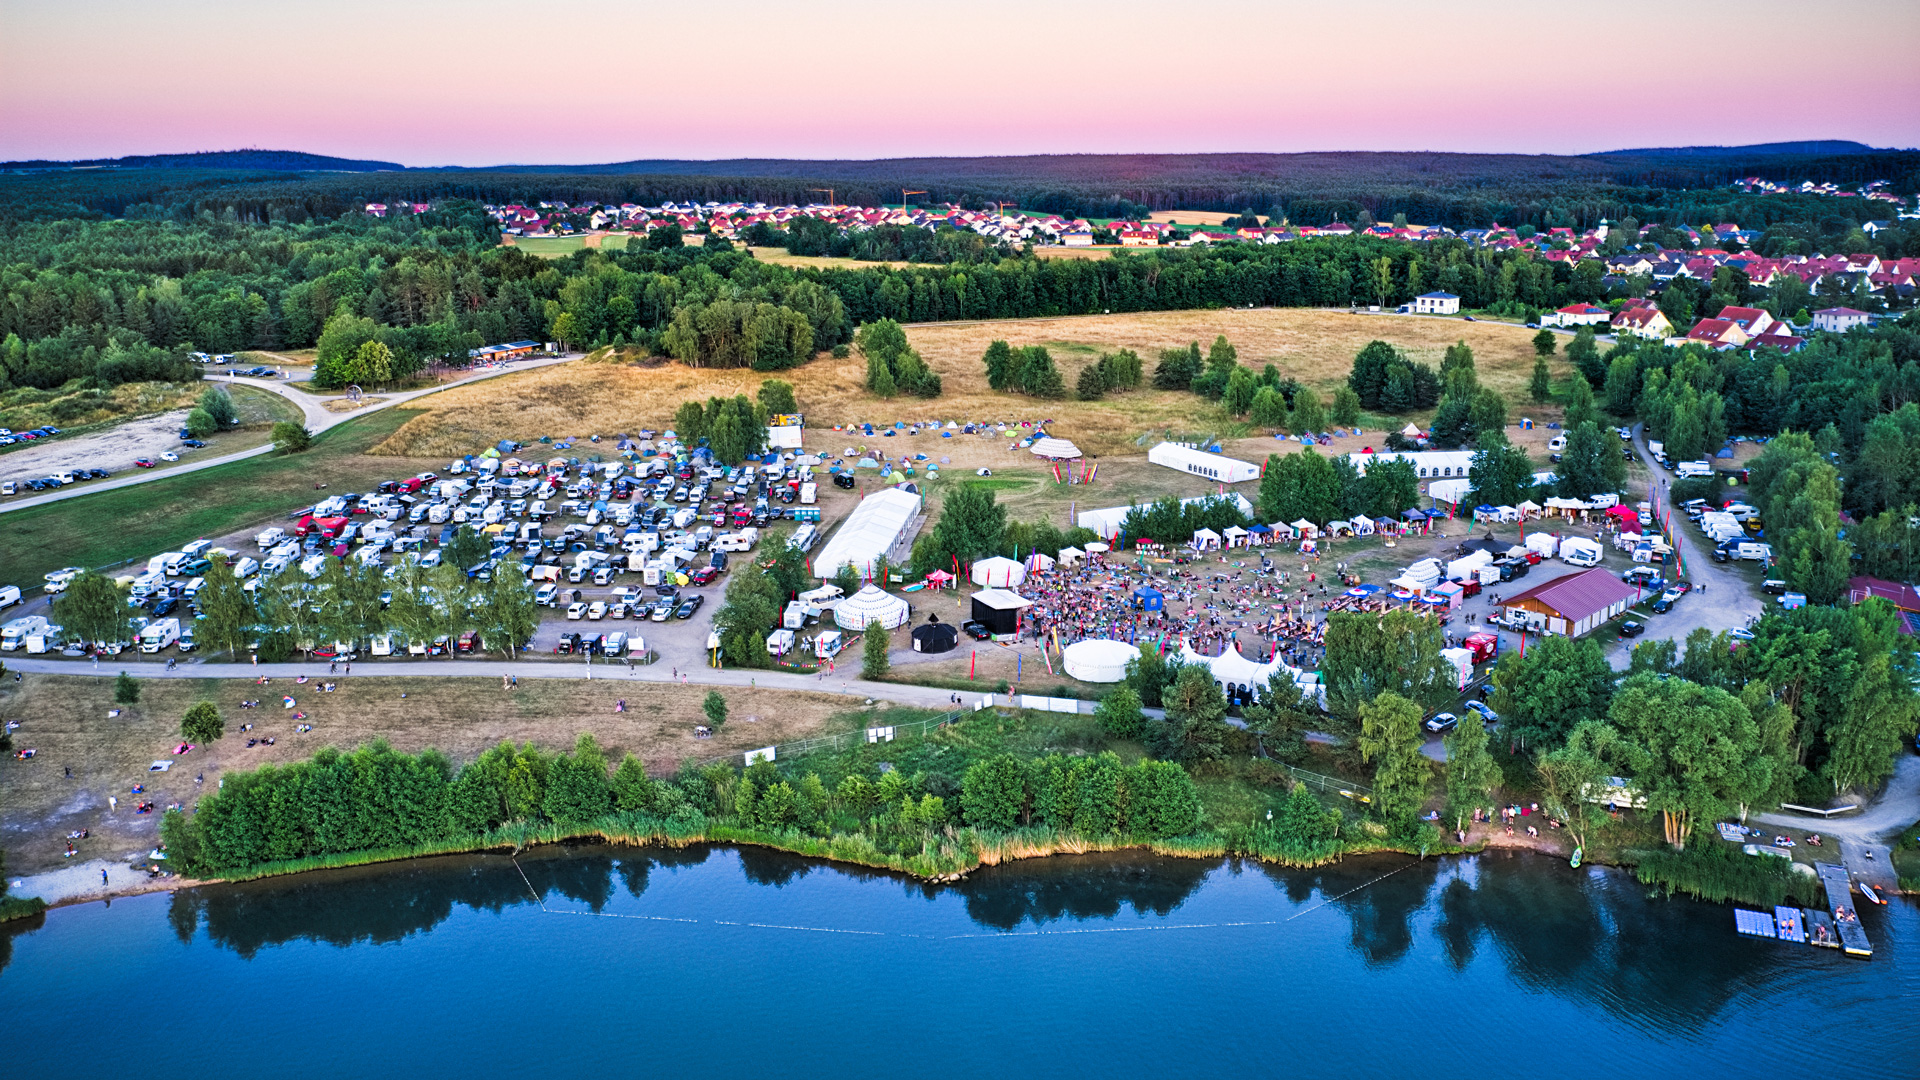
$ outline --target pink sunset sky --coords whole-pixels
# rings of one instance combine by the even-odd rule
[[[1583,153],[1617,148],[1835,138],[1903,148],[1920,142],[1920,4],[1907,0],[1626,0],[1595,5],[1517,0],[1145,3],[1140,0],[993,0],[955,5],[740,0],[663,4],[640,0],[235,2],[231,0],[0,0],[0,157],[66,159],[260,146],[427,165],[608,162],[642,158],[837,158],[1085,152],[1392,150]]]

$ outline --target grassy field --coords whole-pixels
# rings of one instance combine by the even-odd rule
[[[1506,393],[1520,412],[1533,359],[1526,330],[1438,319],[1368,317],[1306,308],[1177,312],[913,325],[907,329],[912,342],[944,380],[941,398],[877,400],[864,391],[864,360],[857,355],[839,361],[825,355],[780,377],[792,382],[812,428],[865,422],[1052,419],[1055,430],[1094,454],[1139,454],[1141,437],[1151,432],[1243,438],[1255,434],[1211,403],[1190,394],[1147,390],[1112,396],[1100,402],[1042,401],[989,390],[980,358],[990,340],[1002,338],[1016,346],[1043,344],[1053,351],[1069,386],[1102,353],[1128,347],[1140,352],[1150,374],[1159,350],[1226,334],[1247,366],[1274,363],[1283,373],[1330,394],[1345,378],[1354,354],[1374,337],[1394,343],[1416,358],[1437,365],[1446,346],[1463,338],[1474,347],[1482,383]],[[691,369],[671,362],[648,365],[600,364],[530,372],[436,395],[422,416],[408,424],[374,452],[436,456],[467,452],[502,438],[602,434],[668,426],[674,409],[685,400],[753,392],[765,375],[747,370]],[[1543,420],[1558,410],[1529,408],[1524,414]]]
[[[592,732],[615,760],[629,751],[643,758],[656,774],[671,773],[686,756],[704,760],[854,725],[847,697],[803,692],[726,689],[731,719],[711,740],[693,737],[707,687],[620,680],[530,680],[508,693],[496,680],[366,677],[337,680],[338,692],[321,693],[317,683],[259,686],[248,680],[143,680],[141,702],[111,719],[113,680],[74,676],[31,676],[0,691],[0,719],[21,721],[15,744],[38,750],[33,760],[0,759],[0,846],[7,848],[9,872],[29,873],[63,863],[56,837],[84,827],[94,833],[82,851],[88,858],[140,850],[151,844],[154,816],[130,814],[129,787],[142,782],[160,807],[176,800],[189,805],[202,791],[213,790],[222,771],[299,760],[328,745],[349,748],[381,737],[408,753],[436,746],[460,764],[503,739],[566,748],[582,731]],[[215,701],[228,725],[226,737],[175,759],[179,720],[190,703]],[[315,730],[296,734],[291,712],[278,707],[282,691],[294,695]],[[175,760],[173,771],[149,774],[147,765],[158,758]],[[276,745],[247,748],[246,739],[273,736]],[[120,796],[119,814],[107,814],[107,795]],[[242,700],[267,700],[268,708],[242,710]],[[615,702],[625,699],[627,712],[614,713]],[[236,730],[247,721],[257,725],[251,733]],[[315,677],[326,675],[324,662],[314,667]]]
[[[592,234],[584,236],[528,237],[513,237],[503,238],[503,242],[537,256],[546,257],[561,257],[585,248],[603,248],[613,250],[624,250],[629,240],[627,234]]]
[[[116,566],[199,537],[217,537],[269,518],[276,519],[310,499],[319,483],[338,489],[359,489],[369,479],[404,475],[421,469],[444,467],[446,460],[398,461],[391,457],[368,457],[366,451],[405,424],[413,412],[395,408],[349,422],[320,435],[310,450],[300,455],[259,458],[9,513],[0,522],[0,583],[37,587],[44,573],[65,565]]]

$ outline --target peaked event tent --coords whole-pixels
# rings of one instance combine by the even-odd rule
[[[1078,447],[1068,440],[1048,436],[1035,441],[1030,450],[1036,456],[1048,459],[1076,459],[1081,457],[1082,453]]]
[[[1140,656],[1139,649],[1123,642],[1106,639],[1087,639],[1068,646],[1063,650],[1064,667],[1069,676],[1081,681],[1096,683],[1116,683],[1125,680],[1127,662]]]
[[[848,630],[863,630],[870,624],[877,624],[886,629],[897,628],[909,619],[909,607],[905,600],[887,593],[874,584],[869,583],[851,597],[840,602],[834,609],[834,618],[837,625]]]
[[[989,587],[1014,588],[1023,583],[1027,572],[1022,564],[1011,559],[996,556],[980,560],[971,565],[970,579],[974,584]]]

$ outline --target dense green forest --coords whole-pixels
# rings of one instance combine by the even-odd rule
[[[34,173],[0,184],[0,212],[12,217],[118,216],[141,204],[219,213],[229,207],[252,221],[329,219],[365,203],[467,198],[483,202],[591,201],[656,205],[667,200],[807,204],[829,187],[842,204],[876,205],[895,199],[905,187],[924,191],[928,204],[948,202],[977,209],[1008,201],[1030,210],[1098,217],[1131,217],[1162,209],[1278,211],[1298,224],[1393,218],[1464,228],[1494,223],[1583,226],[1630,216],[1649,222],[1735,221],[1748,228],[1831,213],[1891,216],[1857,199],[1858,210],[1814,210],[1796,197],[1739,195],[1725,186],[1743,176],[1851,184],[1883,178],[1905,193],[1920,189],[1920,153],[1806,153],[1735,149],[1722,154],[1627,153],[1584,156],[1412,153],[1097,155],[825,161],[755,159],[732,161],[639,161],[589,166],[300,174],[255,168],[266,157],[233,157],[246,169],[150,168]]]
[[[884,317],[904,322],[1238,306],[1345,306],[1351,303],[1396,303],[1434,287],[1456,292],[1466,306],[1520,312],[1606,296],[1597,266],[1545,262],[1517,252],[1494,253],[1451,240],[1418,245],[1367,237],[1301,241],[1287,245],[1151,251],[1101,260],[1043,260],[982,250],[968,234],[921,233],[911,244],[939,246],[951,263],[900,268],[818,269],[766,265],[719,242],[707,248],[681,248],[672,229],[624,252],[588,251],[549,262],[503,247],[479,205],[450,199],[427,213],[386,218],[305,215],[253,225],[232,205],[187,216],[148,202],[127,207],[128,217],[110,220],[12,221],[0,233],[0,387],[52,388],[88,376],[106,383],[191,376],[179,358],[190,349],[214,352],[320,346],[322,383],[343,381],[339,366],[362,342],[377,338],[389,346],[396,378],[441,358],[458,363],[477,345],[514,339],[559,339],[577,345],[641,343],[692,363],[777,369],[849,340],[855,327]],[[1888,229],[1871,242],[1843,221],[1857,247],[1899,256],[1920,244],[1920,235]],[[1721,299],[1780,304],[1733,279],[1699,287],[1700,306]],[[1782,227],[1757,246],[1805,245],[1804,226]]]

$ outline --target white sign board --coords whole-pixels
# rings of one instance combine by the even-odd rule
[[[776,747],[770,746],[769,747],[748,751],[745,755],[745,764],[749,767],[759,761],[774,762],[776,755]]]
[[[895,728],[890,726],[865,729],[866,741],[870,744],[881,742],[892,742],[895,737]]]

